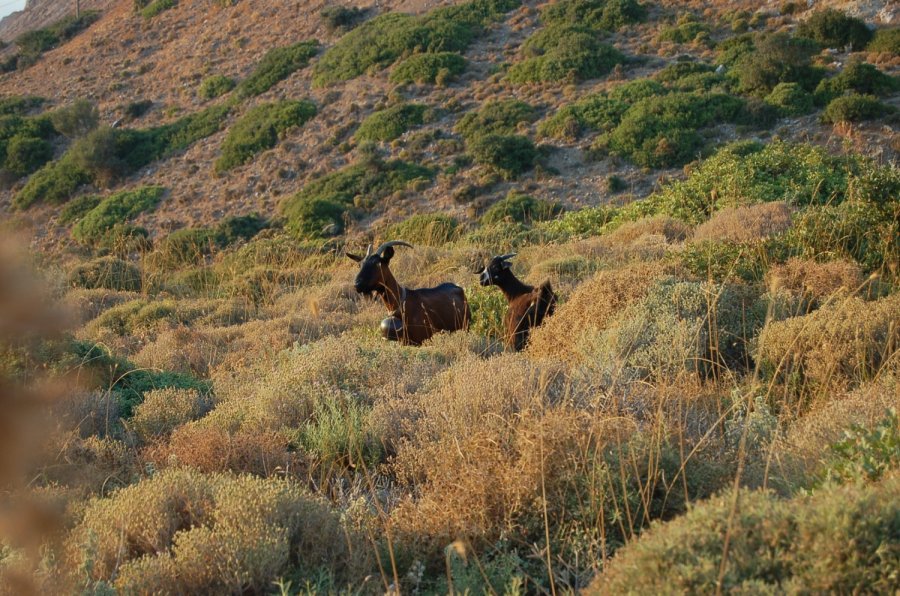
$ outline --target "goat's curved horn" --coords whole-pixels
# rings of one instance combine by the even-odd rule
[[[369,245],[368,243],[367,251],[365,257],[366,258],[368,258],[372,253],[372,249],[373,245],[370,243]]]
[[[376,255],[381,255],[384,250],[389,247],[400,245],[401,246],[405,246],[410,248],[414,248],[412,245],[404,241],[395,240],[393,241],[389,241],[381,244],[375,252]]]
[[[507,253],[509,254],[505,254],[498,257],[496,257],[502,261],[505,261],[517,255],[517,253]]]

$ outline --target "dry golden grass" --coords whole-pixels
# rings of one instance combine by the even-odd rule
[[[863,274],[859,265],[850,261],[842,260],[819,262],[807,259],[792,258],[782,264],[776,264],[767,272],[766,281],[768,287],[787,290],[798,297],[814,302],[818,302],[838,294],[853,294],[859,289],[863,281]]]
[[[206,398],[193,389],[161,389],[148,392],[144,396],[143,400],[134,410],[134,414],[128,422],[129,426],[143,442],[148,442],[167,436],[179,426],[200,417],[206,410]]]
[[[666,265],[654,263],[640,263],[626,268],[602,271],[580,285],[564,304],[559,307],[554,315],[545,321],[543,325],[532,332],[529,342],[528,353],[534,357],[553,358],[574,362],[580,359],[578,345],[583,337],[605,329],[624,307],[642,298],[649,290],[654,282],[666,274]]]
[[[706,222],[697,227],[692,238],[695,241],[712,240],[745,243],[761,240],[788,230],[792,225],[792,218],[793,208],[782,202],[776,201],[744,207],[727,207],[717,212]]]
[[[630,222],[626,222],[608,234],[603,236],[603,240],[611,246],[619,245],[624,246],[631,245],[645,236],[662,236],[667,243],[675,243],[684,241],[691,234],[691,226],[679,220],[666,216],[657,216]]]

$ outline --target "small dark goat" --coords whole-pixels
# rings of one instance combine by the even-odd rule
[[[542,324],[543,320],[554,313],[557,298],[548,280],[536,288],[523,283],[515,277],[511,270],[510,258],[514,257],[515,253],[494,257],[480,273],[480,282],[482,286],[496,285],[505,295],[509,303],[504,322],[506,333],[505,339],[507,346],[518,351],[524,348],[531,329]]]
[[[407,345],[420,345],[438,331],[454,331],[467,328],[470,318],[470,311],[462,288],[452,283],[445,283],[432,288],[408,289],[399,285],[389,269],[389,263],[394,254],[394,245],[413,247],[404,241],[391,241],[383,244],[373,253],[370,244],[365,257],[347,253],[347,257],[361,264],[353,286],[357,292],[370,295],[374,292],[380,296],[392,315],[381,322],[382,335],[387,339]]]

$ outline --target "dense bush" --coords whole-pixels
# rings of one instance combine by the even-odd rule
[[[149,391],[145,394],[144,399],[134,410],[134,414],[130,421],[130,426],[142,441],[150,442],[169,435],[177,427],[201,416],[207,408],[204,397],[196,391],[191,389],[177,389],[169,388]]]
[[[412,127],[423,124],[428,106],[421,104],[407,104],[403,103],[375,112],[364,119],[353,137],[358,141],[390,141],[400,136]]]
[[[221,96],[230,91],[234,88],[236,84],[233,79],[224,75],[211,75],[203,80],[198,90],[198,94],[205,99],[212,99]]]
[[[154,105],[153,100],[138,100],[128,103],[123,109],[123,113],[128,119],[133,120],[140,118],[146,114]]]
[[[505,179],[514,179],[523,173],[530,170],[535,166],[538,156],[538,152],[532,141],[525,136],[513,135],[486,134],[475,138],[467,144],[467,150],[478,164],[487,166],[501,174]]]
[[[92,289],[102,288],[119,291],[141,291],[142,279],[140,270],[132,264],[117,258],[106,256],[76,266],[69,273],[67,279],[69,285],[73,287]]]
[[[146,19],[150,19],[168,10],[177,6],[178,0],[154,0],[139,10],[141,15]]]
[[[615,30],[625,25],[642,21],[646,16],[646,7],[635,0],[562,0],[545,6],[541,12],[541,21],[547,25],[579,25],[595,29],[610,30]]]
[[[516,133],[520,125],[532,122],[536,119],[535,109],[529,104],[516,100],[498,100],[484,103],[477,111],[467,112],[457,123],[455,130],[468,140],[487,134],[510,135]]]
[[[72,139],[84,136],[96,128],[99,122],[99,111],[93,103],[87,100],[80,99],[67,106],[50,112],[50,119],[55,129],[60,133]]]
[[[896,55],[900,55],[900,26],[891,28],[879,29],[875,31],[872,39],[866,49],[871,52],[888,53]]]
[[[67,200],[83,185],[89,183],[92,179],[91,173],[76,165],[73,160],[65,158],[48,164],[33,174],[28,180],[25,185],[14,197],[12,201],[13,206],[20,209],[24,209],[39,201],[44,201],[51,204],[58,204]]]
[[[609,94],[609,98],[628,104],[632,104],[640,100],[659,95],[664,95],[667,91],[660,83],[651,79],[637,79],[625,83],[610,90]]]
[[[400,222],[391,225],[384,232],[383,236],[388,239],[402,239],[415,245],[440,246],[458,238],[460,228],[459,222],[452,217],[444,214],[416,214]]]
[[[185,228],[171,233],[160,242],[157,248],[158,252],[168,265],[175,267],[186,264],[199,262],[206,255],[210,254],[217,246],[221,244],[221,240],[215,230],[207,228]]]
[[[0,116],[13,115],[23,116],[41,106],[46,100],[43,98],[35,96],[17,96],[14,95],[0,98]]]
[[[622,101],[598,94],[589,96],[572,104],[565,105],[550,117],[540,123],[537,131],[539,135],[572,140],[581,135],[585,130],[607,132],[615,128],[620,122],[623,115],[628,109],[628,105]]]
[[[408,54],[435,52],[459,52],[465,50],[484,26],[503,18],[504,14],[519,5],[519,0],[472,0],[460,5],[438,8],[419,16],[397,13],[389,13],[377,16],[343,36],[338,43],[327,50],[315,66],[313,81],[316,86],[324,86],[356,77],[371,70],[382,70]]]
[[[91,194],[80,196],[66,203],[59,211],[57,219],[58,223],[63,224],[73,223],[82,218],[99,204],[102,200],[102,196]]]
[[[813,96],[797,83],[779,83],[765,99],[765,102],[777,108],[780,114],[787,116],[800,116],[809,113],[813,108]]]
[[[824,468],[820,473],[824,480],[842,483],[869,481],[878,481],[900,467],[900,422],[896,410],[890,409],[880,421],[870,429],[854,424],[845,433],[843,439],[831,445],[832,453]]]
[[[305,67],[309,61],[318,51],[318,43],[314,41],[304,41],[288,46],[269,50],[263,57],[252,73],[237,86],[236,93],[239,97],[245,98],[255,96],[263,93],[296,71]]]
[[[114,228],[118,225],[126,223],[141,213],[156,208],[166,190],[161,187],[155,186],[148,186],[135,189],[118,192],[104,199],[93,209],[82,217],[75,225],[72,230],[73,238],[83,243],[95,243],[101,240]]]
[[[392,193],[404,189],[416,180],[429,179],[433,173],[426,168],[399,161],[384,162],[376,160],[352,165],[321,177],[305,185],[299,192],[283,201],[280,208],[287,220],[287,228],[296,235],[304,239],[334,236],[341,233],[353,207],[370,208],[378,201]]]
[[[732,47],[737,50],[734,58],[720,55],[724,60],[732,60],[733,65],[728,74],[735,78],[740,91],[762,97],[769,94],[780,83],[798,83],[808,91],[814,90],[822,76],[822,70],[811,66],[811,58],[818,50],[818,45],[807,39],[791,37],[783,32],[758,36],[755,40],[748,39],[746,44],[737,44]]]
[[[710,26],[700,20],[695,16],[689,13],[682,13],[678,18],[675,24],[662,28],[657,37],[658,41],[683,44],[690,43],[708,38],[710,31]]]
[[[849,64],[837,75],[831,78],[822,80],[816,88],[816,98],[819,103],[823,104],[849,91],[865,94],[884,96],[894,92],[900,89],[900,79],[887,75],[871,65],[863,62],[854,61]]]
[[[859,590],[892,591],[896,585],[894,574],[895,558],[882,556],[884,545],[893,542],[900,508],[894,494],[900,489],[900,480],[894,475],[875,485],[833,488],[787,501],[768,493],[742,491],[739,495],[725,494],[699,505],[679,519],[656,525],[638,540],[621,550],[591,587],[598,593],[710,592],[719,588],[731,592],[805,591],[841,593]],[[729,544],[727,561],[722,561],[725,542]]]
[[[29,31],[21,35],[15,40],[19,53],[19,67],[30,65],[36,61],[45,52],[67,42],[99,19],[100,12],[87,10],[89,11],[82,11],[79,17],[70,15],[46,27]]]
[[[269,222],[263,217],[257,214],[251,214],[243,216],[229,216],[217,225],[216,230],[218,236],[223,244],[231,244],[240,240],[249,240],[261,231],[269,226]]]
[[[614,47],[599,41],[595,32],[580,26],[549,26],[532,35],[523,45],[524,59],[513,64],[508,71],[508,79],[514,83],[558,82],[571,79],[577,81],[596,78],[608,73],[618,64],[625,62],[625,56]]]
[[[17,135],[8,140],[5,149],[6,157],[3,163],[3,169],[18,178],[32,173],[41,167],[53,158],[54,150],[52,144],[44,139]]]
[[[880,102],[877,97],[870,95],[862,95],[854,93],[833,100],[827,105],[821,116],[822,122],[827,123],[854,122],[876,119],[896,111],[893,106]]]
[[[328,31],[332,33],[349,31],[360,23],[365,17],[367,10],[357,7],[332,6],[323,8],[319,13]]]
[[[482,225],[489,225],[508,220],[527,224],[550,219],[559,214],[562,210],[559,204],[539,199],[523,194],[511,191],[505,198],[495,203],[485,212],[480,221]]]
[[[390,81],[397,83],[426,83],[442,85],[448,82],[453,78],[461,74],[466,69],[466,60],[460,54],[452,52],[435,52],[415,54],[401,62],[394,68],[390,75]]]
[[[812,39],[826,47],[833,48],[842,48],[849,45],[853,50],[862,50],[869,42],[873,34],[861,19],[849,16],[839,11],[832,9],[824,9],[813,13],[809,18],[800,23],[797,32],[800,36]]]
[[[672,94],[651,97],[637,102],[626,111],[617,127],[599,139],[599,146],[606,146],[611,153],[627,157],[639,165],[651,167],[669,167],[683,164],[695,158],[704,145],[703,139],[696,130],[713,123],[736,120],[744,105],[743,101],[730,96],[717,94],[707,95],[680,93]]]
[[[215,165],[216,171],[221,173],[248,162],[257,154],[276,145],[281,134],[292,127],[301,126],[316,114],[315,104],[305,100],[295,101],[286,100],[280,102],[261,104],[248,111],[230,128],[222,146],[221,155]]]

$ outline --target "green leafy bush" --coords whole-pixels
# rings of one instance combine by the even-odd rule
[[[827,123],[854,122],[876,119],[896,111],[893,106],[880,102],[877,97],[870,95],[862,95],[854,93],[833,100],[827,105],[821,116],[822,122]]]
[[[43,98],[35,96],[16,96],[14,95],[0,98],[0,116],[13,115],[23,116],[41,106],[46,100]]]
[[[178,0],[154,0],[141,9],[140,12],[141,16],[146,19],[151,19],[165,11],[175,7],[178,3]]]
[[[25,176],[37,170],[53,158],[54,151],[52,143],[40,138],[16,135],[6,143],[6,157],[3,163],[3,169],[17,177]]]
[[[99,19],[100,12],[87,10],[89,11],[82,11],[79,17],[72,15],[67,16],[46,27],[29,31],[21,35],[15,40],[19,53],[19,67],[30,65],[36,61],[45,52],[67,42]]]
[[[357,141],[390,141],[400,136],[412,127],[423,124],[428,106],[421,104],[400,104],[375,112],[369,116],[361,123],[354,136]]]
[[[139,100],[129,103],[124,107],[123,112],[126,117],[132,120],[138,119],[147,113],[152,108],[154,104],[152,100]]]
[[[257,214],[250,214],[243,216],[229,216],[216,227],[216,231],[222,243],[226,245],[231,244],[240,240],[248,240],[258,234],[259,232],[268,227],[269,223],[265,218]]]
[[[304,41],[288,46],[269,50],[251,74],[237,86],[236,93],[239,97],[244,98],[255,96],[263,93],[296,71],[307,66],[310,60],[318,51],[318,43],[314,41]]]
[[[900,26],[891,28],[879,29],[875,31],[872,39],[867,47],[868,52],[891,53],[889,54],[900,55]]]
[[[67,224],[72,223],[82,218],[99,204],[103,198],[98,195],[90,194],[80,196],[68,202],[60,209],[57,221],[61,224]]]
[[[782,115],[789,116],[800,116],[809,113],[813,108],[813,96],[797,83],[779,83],[765,99],[765,102],[777,108]]]
[[[76,266],[68,274],[67,281],[70,286],[79,288],[94,289],[102,288],[117,291],[140,291],[142,284],[141,272],[137,267],[126,261],[110,256],[105,256]]]
[[[862,62],[854,61],[849,64],[837,75],[831,78],[822,80],[817,87],[815,92],[817,101],[821,104],[825,104],[832,99],[850,91],[862,94],[883,96],[890,94],[900,89],[900,79],[883,73],[872,65]]]
[[[628,104],[632,104],[643,99],[664,94],[668,91],[658,82],[647,78],[633,80],[613,88],[608,94],[609,98]]]
[[[505,179],[514,179],[523,173],[532,169],[536,164],[538,152],[532,141],[525,136],[511,135],[488,134],[475,138],[467,144],[467,149],[477,163],[487,166],[501,174]]]
[[[211,75],[203,80],[198,90],[198,94],[205,99],[211,99],[222,96],[232,90],[236,84],[233,79],[224,75]]]
[[[129,425],[143,442],[148,443],[168,435],[179,426],[202,416],[208,408],[202,395],[195,390],[167,388],[147,392],[142,403],[135,407],[133,416]]]
[[[301,126],[316,114],[316,108],[314,104],[306,100],[296,101],[285,100],[280,102],[261,104],[248,111],[230,128],[222,146],[222,152],[215,165],[216,171],[221,173],[248,162],[257,154],[276,145],[280,135],[290,128],[296,126]]]
[[[538,199],[512,190],[505,198],[495,203],[485,212],[480,221],[482,225],[490,225],[508,220],[528,224],[551,219],[560,213],[562,209],[558,203]]]
[[[737,119],[744,105],[742,100],[728,95],[716,94],[707,95],[680,93],[651,97],[637,102],[626,111],[617,127],[607,135],[599,139],[600,146],[606,145],[610,152],[630,159],[640,165],[650,167],[669,167],[683,164],[695,158],[705,144],[697,130],[709,124]]]
[[[16,150],[18,155],[13,158],[18,164],[10,164],[6,166],[7,170],[22,170],[22,164],[36,162],[38,156],[44,152],[31,140],[53,141],[57,133],[49,118],[44,116],[26,117],[15,115],[8,115],[0,117],[0,166],[9,158],[9,148],[11,144],[20,144],[21,146]],[[33,153],[31,149],[35,150],[33,159],[29,157]],[[13,139],[17,140],[13,143]]]
[[[156,208],[166,190],[158,186],[147,186],[136,189],[118,192],[102,200],[99,204],[76,223],[72,230],[73,237],[80,242],[86,244],[98,242],[116,226],[126,223],[141,213]]]
[[[708,36],[710,32],[710,25],[700,21],[695,15],[688,13],[684,13],[678,16],[677,22],[673,25],[667,26],[661,29],[657,37],[658,41],[684,44],[693,42]]]
[[[513,64],[508,71],[508,79],[514,83],[558,82],[570,79],[578,81],[596,78],[608,73],[618,64],[625,62],[625,56],[612,46],[599,41],[596,34],[589,29],[578,26],[549,26],[532,35],[523,45],[525,59]]]
[[[345,32],[350,30],[359,24],[365,17],[367,10],[357,7],[329,6],[324,8],[320,11],[320,15],[328,31],[332,33],[337,32]]]
[[[453,52],[417,53],[399,63],[390,74],[390,81],[396,83],[443,84],[462,73],[466,67],[466,60],[460,54]]]
[[[58,204],[64,202],[76,192],[78,188],[92,180],[92,174],[77,165],[72,160],[65,157],[56,162],[49,163],[30,177],[24,186],[14,197],[12,202],[13,206],[19,209],[24,209],[39,201],[44,201],[51,204]]]
[[[896,495],[900,488],[900,478],[894,475],[875,485],[836,487],[817,491],[812,495],[785,501],[770,493],[743,491],[738,495],[727,493],[700,504],[683,516],[669,522],[655,525],[639,539],[620,550],[591,588],[598,593],[714,592],[718,589],[728,592],[801,592],[842,593],[864,590],[891,592],[896,584],[894,556],[883,556],[884,545],[892,542],[900,509]],[[729,545],[727,561],[721,561],[726,539]]]
[[[416,214],[400,222],[391,225],[384,231],[383,236],[390,239],[402,239],[415,245],[440,246],[452,241],[458,237],[460,230],[459,222],[453,217],[439,213],[433,214]]]
[[[381,70],[407,55],[418,53],[443,52],[460,52],[466,49],[471,42],[484,26],[503,18],[504,14],[519,5],[519,0],[472,0],[460,5],[438,8],[419,16],[397,13],[379,15],[346,34],[333,46],[326,51],[314,68],[313,84],[319,87],[354,78],[369,71]]]
[[[861,19],[849,16],[839,11],[832,9],[824,9],[813,13],[809,18],[799,24],[797,33],[800,36],[812,39],[825,47],[834,48],[842,48],[849,45],[853,50],[861,50],[869,43],[873,34]]]
[[[487,134],[510,135],[516,132],[520,124],[533,122],[536,117],[534,108],[529,104],[516,100],[497,100],[484,103],[477,111],[471,111],[465,114],[459,121],[454,130],[468,140]]]
[[[794,82],[799,84],[808,91],[814,90],[822,76],[822,70],[811,66],[811,58],[818,50],[818,46],[810,40],[792,37],[784,33],[773,33],[746,40],[749,45],[739,44],[733,47],[739,51],[733,59],[733,65],[728,74],[736,79],[739,91],[761,97],[769,94],[777,84]]]
[[[221,239],[215,230],[207,228],[185,228],[171,233],[158,244],[158,251],[167,264],[174,267],[201,261],[204,256],[210,254],[221,243]]]
[[[562,0],[546,5],[541,12],[541,21],[547,25],[579,25],[593,29],[610,30],[615,30],[625,25],[643,21],[646,17],[646,7],[635,0]]]
[[[466,298],[471,310],[470,331],[496,342],[502,341],[506,335],[504,316],[508,307],[508,302],[502,292],[495,288],[476,285],[466,288]]]
[[[99,122],[99,112],[95,104],[87,100],[79,99],[68,106],[57,109],[50,113],[50,120],[57,131],[61,134],[72,139],[82,137],[96,128]]]
[[[294,234],[302,239],[311,239],[333,236],[341,233],[353,207],[367,208],[392,193],[403,189],[417,180],[429,179],[433,174],[429,169],[397,160],[386,162],[376,159],[371,161],[354,164],[321,177],[305,185],[299,192],[283,201],[280,208],[287,221],[287,228]]]
[[[620,122],[623,115],[628,109],[628,105],[622,101],[610,98],[600,94],[595,94],[587,97],[574,103],[566,105],[539,124],[537,131],[539,136],[573,140],[579,137],[585,130],[607,132],[615,128]]]
[[[885,416],[871,430],[854,424],[845,434],[843,439],[831,445],[831,457],[820,474],[824,481],[835,481],[839,483],[880,480],[889,473],[900,468],[900,418],[895,410],[888,410]]]

